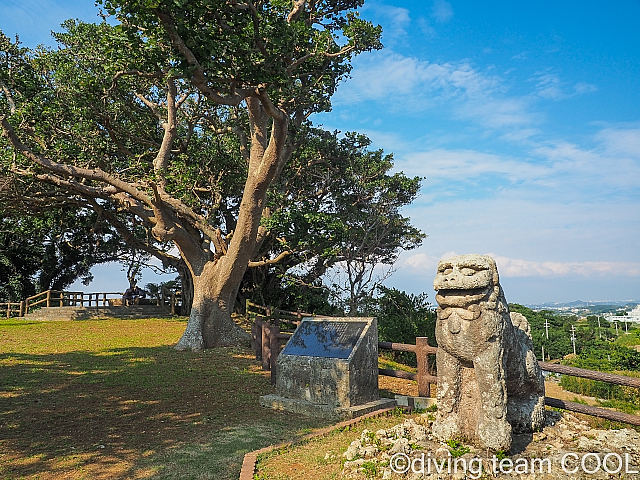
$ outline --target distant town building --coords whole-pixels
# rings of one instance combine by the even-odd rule
[[[629,322],[640,323],[640,305],[638,305],[630,311],[625,316],[617,315],[605,314],[604,317],[607,320],[611,322],[617,321],[620,322]]]

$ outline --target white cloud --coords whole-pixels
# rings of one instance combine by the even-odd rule
[[[447,196],[461,187],[457,182],[473,182],[492,181],[496,190],[517,184],[523,196],[546,195],[551,198],[568,200],[588,198],[592,201],[609,196],[611,192],[621,195],[637,195],[640,182],[640,128],[606,128],[592,137],[593,146],[589,148],[565,141],[541,143],[529,138],[540,133],[537,129],[522,129],[503,135],[506,140],[521,141],[529,148],[529,152],[523,152],[524,156],[512,156],[504,154],[485,153],[477,150],[436,148],[420,151],[420,145],[414,144],[405,153],[396,156],[396,170],[401,170],[409,175],[426,176],[429,188]],[[388,136],[396,147],[401,147],[402,142],[394,136]],[[445,193],[439,191],[444,185],[450,185]],[[379,144],[384,145],[385,135],[376,137],[383,141]]]
[[[351,104],[371,100],[392,104],[397,103],[405,110],[408,105],[417,110],[423,110],[443,100],[461,100],[490,99],[492,95],[505,90],[502,81],[498,76],[481,73],[467,62],[458,62],[434,63],[400,55],[389,50],[358,58],[350,80],[341,86],[333,100],[335,104]],[[513,106],[500,108],[513,111]]]
[[[437,265],[440,260],[440,257],[434,256],[429,256],[423,253],[419,253],[410,256],[404,260],[403,266],[404,265],[418,271],[423,270],[431,271],[436,269]]]
[[[445,180],[466,180],[482,178],[488,175],[500,175],[512,182],[530,180],[546,176],[551,173],[547,167],[533,163],[528,163],[522,159],[510,158],[505,156],[483,153],[471,150],[459,150],[455,151],[440,149],[436,149],[426,152],[419,152],[406,155],[401,164],[402,170],[406,173],[413,175],[425,175],[430,179],[437,182]]]
[[[580,82],[575,84],[571,89],[566,82],[562,81],[557,75],[547,72],[538,72],[536,80],[536,94],[542,98],[552,100],[559,100],[585,94],[597,91],[597,87],[592,84]]]
[[[598,89],[595,85],[586,83],[578,83],[574,85],[574,87],[575,93],[579,95],[587,93],[591,93],[597,91]]]
[[[604,188],[616,188],[620,194],[624,190],[636,191],[640,181],[640,158],[638,150],[634,149],[636,143],[640,144],[639,132],[611,129],[607,129],[597,134],[594,139],[597,143],[596,147],[588,149],[566,141],[561,141],[538,146],[531,152],[552,162],[555,175],[563,174],[571,177],[571,188],[592,188],[595,192],[600,191]]]
[[[555,100],[565,97],[564,93],[562,92],[560,79],[556,75],[550,74],[543,74],[538,77],[537,86],[537,94],[541,97],[547,99],[551,99]]]
[[[526,128],[517,129],[502,135],[501,138],[510,142],[522,142],[527,140],[531,137],[542,133],[540,129]]]
[[[547,277],[570,276],[597,277],[601,276],[640,277],[640,263],[628,262],[614,262],[598,261],[574,262],[535,261],[510,258],[492,253],[485,253],[495,259],[497,264],[500,277]],[[437,265],[440,260],[456,256],[457,252],[447,252],[439,257],[427,255],[423,253],[414,254],[405,259],[403,265],[414,271],[426,271],[430,273],[435,272]]]
[[[640,276],[640,263],[628,262],[614,262],[598,261],[576,262],[557,262],[549,261],[539,262],[520,259],[514,259],[495,254],[489,253],[496,261],[500,275],[507,277],[523,277],[540,276],[544,277],[553,276],[584,276],[588,277],[599,276],[634,277]]]
[[[333,99],[334,106],[351,105],[367,101],[379,102],[391,110],[420,112],[438,107],[453,112],[454,117],[473,120],[484,126],[492,128],[502,128],[510,126],[521,126],[539,121],[538,117],[531,112],[531,104],[533,99],[528,96],[507,96],[508,88],[501,76],[485,71],[480,71],[467,61],[436,63],[400,55],[390,50],[370,54],[356,59],[351,79],[339,88]]]
[[[383,19],[381,23],[383,24],[383,35],[385,41],[391,39],[393,40],[407,36],[407,29],[411,22],[410,13],[408,9],[394,6],[373,3],[371,4],[366,4],[366,9],[370,9]]]
[[[518,127],[529,124],[535,121],[537,117],[529,111],[529,103],[527,99],[515,97],[509,98],[495,98],[491,96],[478,96],[456,107],[455,111],[460,118],[473,119],[477,121],[482,125],[493,128]]]
[[[605,128],[596,135],[596,139],[600,142],[607,154],[612,156],[617,155],[636,159],[640,159],[640,127],[622,127],[620,128]]]
[[[424,36],[430,39],[434,38],[438,35],[437,34],[435,30],[431,24],[428,19],[422,17],[418,19],[418,25]]]
[[[431,16],[438,22],[445,23],[451,19],[454,14],[453,9],[450,3],[444,0],[435,0],[432,8],[432,12]]]

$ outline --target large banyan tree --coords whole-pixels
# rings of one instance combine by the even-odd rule
[[[103,5],[112,18],[99,24],[68,21],[56,36],[58,48],[27,50],[3,35],[0,56],[0,119],[2,138],[0,156],[4,175],[44,183],[74,199],[73,204],[91,208],[110,221],[123,237],[174,266],[183,265],[193,284],[193,303],[188,325],[176,348],[196,350],[242,342],[246,335],[231,319],[231,309],[246,268],[277,263],[290,253],[283,247],[276,256],[255,258],[270,233],[266,227],[270,209],[264,209],[269,188],[304,137],[301,133],[310,115],[330,109],[330,99],[340,81],[348,75],[353,55],[380,47],[380,28],[360,19],[356,10],[364,0],[104,0]],[[146,226],[159,244],[173,243],[179,253],[179,258],[149,242],[141,243],[127,231],[130,224]]]

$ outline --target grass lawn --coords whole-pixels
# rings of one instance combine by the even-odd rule
[[[200,353],[177,352],[171,348],[185,329],[185,320],[169,319],[67,321],[39,322],[11,319],[0,321],[0,479],[123,479],[146,478],[171,479],[237,479],[244,453],[292,438],[327,424],[260,408],[257,397],[272,392],[267,372],[262,372],[248,350],[235,348],[214,349]]]

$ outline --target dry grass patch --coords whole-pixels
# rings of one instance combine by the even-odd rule
[[[352,441],[359,438],[364,428],[374,432],[380,429],[389,428],[402,422],[408,418],[416,418],[416,416],[400,413],[397,409],[393,414],[375,418],[365,419],[348,429],[336,430],[322,437],[315,438],[301,444],[267,453],[259,457],[256,476],[258,480],[326,480],[340,478],[343,463],[345,459],[342,455]]]

